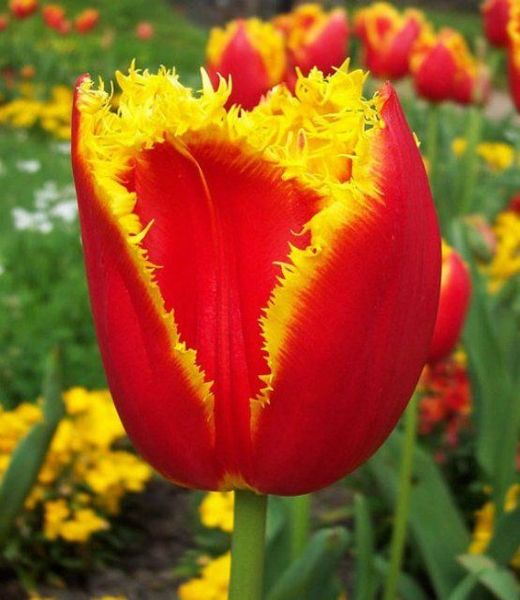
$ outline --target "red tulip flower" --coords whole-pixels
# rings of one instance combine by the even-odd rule
[[[373,75],[383,78],[400,79],[409,73],[409,61],[412,48],[425,25],[424,16],[417,10],[407,10],[402,15],[396,11],[394,7],[385,3],[377,3],[367,8],[362,9],[356,17],[357,29],[361,38],[363,47],[363,60],[365,67],[369,69]]]
[[[4,14],[0,14],[0,32],[6,30],[9,24],[9,20],[8,16]]]
[[[224,29],[218,28],[212,29],[207,48],[207,70],[215,89],[219,87],[219,77],[232,78],[232,91],[227,105],[238,104],[248,110],[256,105],[269,89],[280,82],[285,71],[286,61],[282,35],[271,24],[262,22],[257,19],[231,21]]]
[[[10,0],[9,6],[12,13],[17,19],[22,19],[26,18],[30,16],[36,12],[38,8],[38,0]]]
[[[100,15],[98,10],[91,8],[83,10],[75,19],[74,22],[74,26],[77,31],[82,34],[90,32],[94,27],[98,24]]]
[[[451,353],[460,337],[468,308],[471,291],[471,278],[467,267],[460,255],[443,242],[442,255],[442,270],[441,287],[438,311],[429,357],[429,362],[435,362],[445,357]]]
[[[317,69],[297,82],[295,96],[280,85],[253,111],[225,110],[230,91],[222,79],[216,91],[206,77],[199,96],[182,86],[173,72],[117,74],[121,93],[118,113],[110,111],[110,95],[85,76],[77,83],[73,116],[73,159],[88,280],[97,334],[110,387],[125,427],[138,449],[157,470],[179,485],[204,489],[251,489],[266,494],[303,494],[327,485],[351,471],[370,456],[390,433],[413,391],[428,354],[437,308],[440,273],[440,242],[436,216],[421,157],[394,90],[388,84],[371,100],[363,99],[363,71],[346,72],[346,66],[327,79]]]
[[[329,74],[343,63],[347,54],[349,30],[347,15],[345,11],[339,8],[326,13],[319,4],[305,4],[300,6],[291,13],[276,18],[273,23],[286,37],[289,63],[288,70],[289,83],[292,87],[296,81],[295,68],[300,69],[304,75],[308,74],[312,68],[316,67],[325,74]]]
[[[517,111],[520,112],[520,5],[514,2],[511,7],[510,18],[508,24],[508,34],[509,38],[508,53],[508,73],[510,92]]]
[[[490,44],[497,47],[507,47],[508,43],[507,25],[509,18],[510,4],[510,0],[485,0],[481,8],[483,17],[483,21],[485,34]]]
[[[450,100],[464,105],[472,103],[480,103],[487,100],[490,90],[490,83],[489,74],[485,65],[477,61],[471,54],[463,37],[457,32],[446,27],[436,36],[426,30],[413,47],[410,65],[417,93],[431,102],[440,102]]]
[[[56,4],[45,5],[42,9],[42,16],[43,20],[48,27],[61,32],[63,28],[63,23],[66,19],[65,18],[65,10],[60,5]]]

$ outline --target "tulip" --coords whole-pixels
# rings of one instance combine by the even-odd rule
[[[393,6],[385,3],[377,3],[360,11],[356,18],[356,28],[361,38],[363,46],[363,63],[376,77],[398,79],[408,74],[409,68],[409,60],[412,48],[425,24],[423,15],[417,10],[407,10],[402,15],[397,12]]]
[[[27,18],[37,11],[38,7],[38,0],[10,0],[9,6],[12,13],[16,18],[21,19]]]
[[[296,80],[294,68],[300,69],[303,74],[307,74],[315,66],[326,75],[332,73],[334,68],[340,66],[345,59],[347,53],[349,32],[347,14],[343,9],[336,9],[327,13],[318,4],[305,4],[300,6],[291,13],[279,17],[273,21],[276,27],[285,35],[287,44],[289,63],[287,77],[292,88]]]
[[[442,272],[439,304],[435,327],[429,355],[429,362],[433,363],[449,355],[454,348],[460,336],[464,323],[471,293],[471,278],[467,267],[460,255],[445,243],[442,245]]]
[[[77,31],[82,34],[87,33],[95,27],[99,21],[99,11],[92,8],[90,8],[83,11],[75,18],[74,22],[74,26]]]
[[[302,494],[324,487],[353,470],[373,453],[391,431],[409,399],[427,357],[436,314],[440,274],[440,242],[436,216],[421,157],[394,90],[388,84],[371,100],[363,99],[363,71],[347,72],[346,65],[329,78],[314,69],[308,77],[300,75],[294,96],[280,85],[253,111],[225,110],[230,91],[223,78],[216,91],[206,76],[201,94],[195,96],[169,71],[117,74],[121,93],[118,113],[110,112],[110,95],[85,76],[77,83],[73,115],[73,162],[87,272],[97,334],[110,387],[123,422],[137,448],[157,470],[179,485],[210,490],[248,489],[265,494]]]
[[[9,24],[9,20],[8,16],[4,14],[0,14],[0,32],[6,30]]]
[[[511,95],[517,111],[520,112],[520,5],[514,2],[511,7],[510,16],[507,29],[509,38],[508,53],[508,76]]]
[[[154,36],[154,28],[151,23],[144,21],[140,21],[136,27],[136,37],[143,41],[147,41]]]
[[[61,31],[63,27],[63,23],[65,20],[65,12],[63,8],[59,5],[55,4],[50,4],[42,7],[42,16],[43,20],[48,27],[53,29],[57,31]]]
[[[228,105],[236,103],[247,109],[253,108],[267,92],[272,87],[280,82],[285,71],[286,61],[282,35],[271,24],[262,22],[257,19],[231,21],[224,29],[215,28],[211,31],[207,48],[207,70],[215,89],[219,84],[219,76],[232,78],[232,91],[228,101]]]
[[[510,0],[486,0],[481,8],[483,18],[483,22],[485,34],[490,44],[497,47],[507,47],[508,43],[507,25],[509,17],[510,4]]]
[[[484,64],[477,61],[471,54],[463,37],[457,32],[449,28],[441,29],[437,37],[427,30],[415,44],[410,61],[410,65],[417,93],[432,102],[439,102],[451,100],[461,104],[479,103],[487,100],[490,90],[490,83],[488,71]]]

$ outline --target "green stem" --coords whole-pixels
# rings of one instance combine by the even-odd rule
[[[261,600],[263,588],[263,575],[264,561],[267,496],[259,495],[248,491],[236,490],[235,494],[234,515],[234,527],[231,552],[232,559],[229,592],[229,600]]]
[[[294,497],[291,501],[291,557],[293,561],[300,556],[307,543],[309,538],[310,528],[311,494]]]
[[[458,197],[459,214],[465,214],[470,211],[474,194],[478,171],[478,159],[477,148],[481,138],[482,126],[482,112],[477,106],[471,106],[468,111],[465,135],[467,145],[464,155],[464,160],[459,181],[459,199]]]
[[[384,600],[394,600],[396,596],[397,584],[401,568],[404,551],[412,485],[413,462],[416,438],[418,393],[415,391],[405,412],[405,421],[404,436],[401,460],[399,486],[397,501],[394,517],[394,523],[391,544],[389,569],[384,592]]]

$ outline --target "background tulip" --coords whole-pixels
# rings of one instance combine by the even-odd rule
[[[14,16],[19,19],[23,19],[29,17],[37,11],[38,7],[38,0],[10,0],[9,5],[11,11]]]
[[[219,75],[225,78],[232,77],[232,86],[227,106],[236,103],[247,109],[254,107],[269,89],[280,82],[286,67],[285,51],[281,34],[270,23],[263,23],[257,19],[231,21],[224,29],[216,28],[212,29],[207,48],[207,70],[215,89],[219,84]]]
[[[407,10],[401,15],[392,6],[385,3],[377,3],[372,6],[361,10],[357,18],[357,29],[361,37],[363,48],[363,60],[366,67],[377,77],[385,78],[398,79],[405,76],[409,70],[409,61],[412,48],[425,24],[423,14],[416,10]]]
[[[297,8],[293,12],[275,19],[274,23],[286,37],[289,61],[288,70],[289,85],[293,87],[295,80],[294,68],[298,68],[307,75],[312,68],[316,67],[325,74],[329,74],[343,63],[347,54],[349,29],[347,15],[345,11],[340,8],[326,13],[318,4],[305,4]]]
[[[88,8],[83,11],[75,18],[74,22],[74,26],[76,30],[80,33],[87,33],[92,30],[96,26],[99,21],[99,11],[92,8]]]
[[[509,17],[510,4],[510,0],[486,0],[483,4],[481,10],[482,10],[484,30],[486,37],[490,44],[499,47],[507,47],[508,43],[507,25]]]
[[[325,486],[354,469],[379,446],[395,424],[413,390],[428,351],[435,318],[440,270],[439,233],[422,160],[393,89],[388,85],[372,101],[362,99],[363,72],[341,70],[327,80],[316,70],[296,85],[296,98],[280,87],[252,112],[224,111],[229,92],[223,80],[215,92],[207,80],[198,99],[169,72],[117,75],[122,92],[118,115],[108,110],[108,95],[85,77],[77,85],[73,129],[73,158],[90,292],[99,342],[111,389],[127,431],[144,456],[163,474],[179,484],[206,489],[250,488],[263,493],[300,494]]]
[[[490,92],[490,79],[486,66],[475,59],[472,55],[462,35],[456,31],[449,28],[443,28],[436,36],[429,31],[425,31],[419,39],[413,49],[410,64],[417,93],[432,102],[439,102],[451,100],[461,104],[481,103],[486,101]]]
[[[461,334],[469,303],[471,292],[471,280],[468,269],[460,255],[443,242],[442,255],[442,272],[439,305],[429,358],[429,362],[434,362],[447,356],[454,348]]]
[[[63,27],[63,23],[65,20],[65,10],[60,5],[56,4],[45,5],[42,9],[42,16],[43,20],[48,27],[60,31]]]

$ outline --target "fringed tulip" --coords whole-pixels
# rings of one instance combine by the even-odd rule
[[[471,278],[467,267],[460,255],[445,243],[443,243],[442,252],[442,272],[439,304],[434,333],[429,355],[429,362],[433,363],[449,355],[454,348],[460,337],[468,308],[471,291]]]
[[[303,4],[290,13],[276,18],[273,22],[285,36],[287,45],[289,63],[287,76],[289,85],[293,87],[296,80],[295,68],[299,69],[304,75],[308,74],[312,68],[316,67],[325,74],[329,74],[343,63],[347,54],[349,30],[347,15],[343,9],[336,9],[327,13],[317,4]]]
[[[384,3],[377,3],[360,11],[356,17],[355,26],[362,41],[364,66],[374,75],[382,78],[399,79],[408,74],[410,56],[413,45],[426,25],[422,13],[416,10],[408,10],[401,14],[391,5]]]
[[[24,19],[34,14],[38,9],[38,0],[10,0],[9,5],[12,14],[18,19]]]
[[[75,19],[74,22],[74,26],[76,30],[80,33],[84,34],[89,32],[96,27],[99,21],[100,16],[98,10],[91,8],[83,10]]]
[[[481,7],[483,19],[484,30],[486,37],[490,44],[497,47],[507,47],[508,43],[507,24],[508,23],[511,0],[486,0]]]
[[[207,70],[215,89],[219,86],[219,77],[231,78],[232,84],[227,106],[238,104],[247,109],[254,108],[269,89],[281,81],[286,68],[286,60],[282,35],[269,23],[264,23],[257,19],[231,21],[224,29],[215,28],[211,31],[207,49]]]
[[[253,111],[225,110],[230,91],[223,79],[216,91],[206,77],[199,95],[182,86],[173,72],[117,74],[121,93],[118,113],[111,112],[110,95],[85,76],[77,83],[73,115],[73,163],[89,287],[97,334],[110,387],[125,427],[138,449],[159,472],[179,485],[214,490],[243,489],[286,495],[307,493],[327,485],[355,469],[373,453],[392,430],[411,395],[428,354],[437,308],[440,274],[440,240],[434,207],[421,157],[394,90],[388,84],[371,101],[363,98],[364,73],[343,67],[328,79],[316,70],[298,80],[295,96],[280,85]]]
[[[415,44],[410,61],[410,65],[416,90],[419,95],[432,102],[440,102],[450,100],[465,105],[473,103],[482,103],[486,101],[490,92],[490,80],[487,67],[473,57],[462,35],[452,29],[444,28],[436,36],[427,30]]]
[[[508,72],[509,86],[512,98],[517,111],[520,112],[520,3],[513,3],[511,7],[510,18],[508,24],[508,35],[509,39],[508,50]]]

